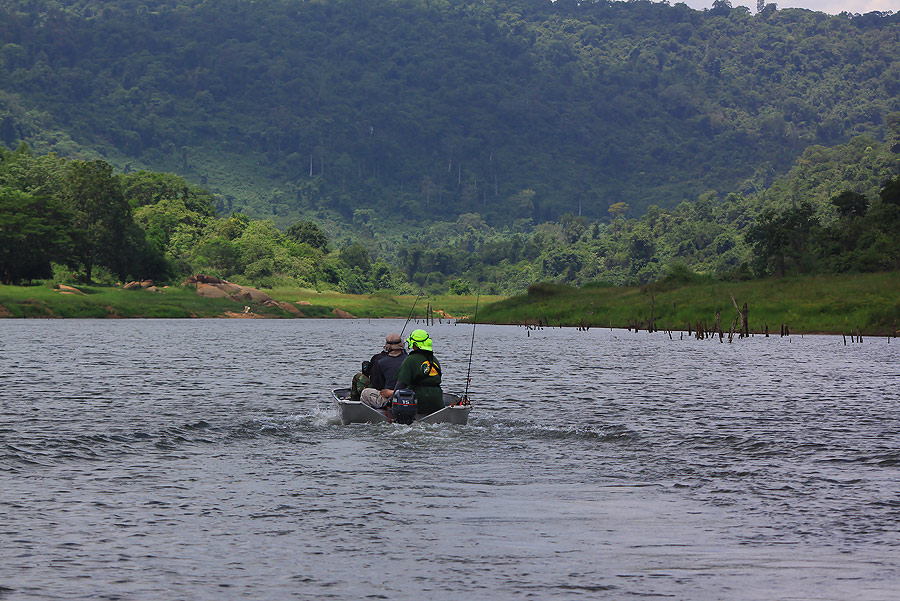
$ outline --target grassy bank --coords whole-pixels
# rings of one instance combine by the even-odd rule
[[[172,287],[153,292],[140,289],[127,290],[117,287],[89,286],[76,286],[82,294],[64,294],[50,285],[21,287],[0,285],[0,317],[27,318],[141,318],[245,317],[293,318],[298,316],[281,308],[268,306],[261,303],[239,302],[221,298],[205,298],[197,295],[193,288]],[[414,296],[394,296],[384,293],[369,295],[353,295],[302,289],[276,289],[263,291],[275,300],[288,302],[294,306],[306,317],[342,317],[375,318],[388,317],[407,318],[415,300],[414,317],[424,317],[427,308],[431,305],[435,319],[464,317],[474,312],[476,296],[448,296],[424,297],[416,301]],[[482,297],[482,303],[498,300],[501,297]]]
[[[529,289],[529,293],[490,305],[479,311],[479,322],[512,324],[537,323],[574,326],[625,327],[639,322],[644,329],[649,322],[652,304],[655,326],[659,330],[678,330],[695,329],[698,322],[704,323],[707,329],[712,328],[719,311],[722,328],[727,334],[737,313],[731,299],[732,294],[739,304],[747,303],[749,311],[749,327],[752,332],[768,331],[778,334],[782,325],[797,333],[849,333],[859,330],[864,334],[892,334],[900,321],[900,273],[875,274],[784,278],[731,283],[711,282],[680,285],[662,282],[640,287],[612,287],[590,286],[578,289],[550,284],[536,284]]]
[[[296,304],[303,313],[310,317],[334,317],[333,310],[338,309],[360,318],[407,318],[413,310],[413,317],[423,318],[430,305],[435,319],[446,318],[463,319],[474,314],[477,298],[473,295],[445,295],[421,297],[417,300],[414,295],[393,295],[384,291],[368,295],[345,294],[331,291],[319,292],[307,289],[285,288],[277,288],[265,291],[278,300]],[[481,296],[479,306],[505,299],[498,296]]]
[[[63,294],[49,285],[24,287],[12,286],[0,286],[0,303],[8,317],[43,318],[114,318],[118,317],[175,318],[228,316],[228,312],[237,313],[243,312],[243,306],[227,299],[209,299],[198,296],[193,289],[176,287],[163,289],[156,293],[143,290],[126,290],[116,287],[92,286],[80,286],[76,288],[84,294]],[[282,312],[266,307],[254,307],[254,312],[259,311],[266,316]]]
[[[727,333],[737,312],[731,301],[732,293],[739,304],[748,303],[750,331],[777,333],[784,324],[793,332],[892,334],[900,321],[900,273],[877,274],[786,278],[734,283],[712,282],[678,285],[662,282],[640,287],[587,286],[579,289],[549,284],[534,284],[527,294],[511,298],[481,296],[477,318],[480,323],[535,324],[624,328],[639,322],[641,329],[648,326],[652,306],[656,330],[695,330],[699,321],[709,330],[720,312],[722,329]],[[62,294],[50,285],[22,287],[0,285],[0,317],[125,318],[255,317],[290,318],[298,316],[277,306],[200,297],[192,288],[173,287],[154,292],[97,286],[77,287],[85,294]],[[415,301],[414,317],[422,318],[430,305],[435,318],[465,319],[474,315],[477,297],[452,295],[431,297],[397,296],[386,293],[356,295],[289,288],[263,291],[276,300],[289,303],[306,317],[407,318]]]

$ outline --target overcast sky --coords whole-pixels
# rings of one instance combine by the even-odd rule
[[[900,0],[766,0],[766,4],[774,1],[778,8],[804,8],[836,15],[844,11],[862,14],[874,11],[900,11]],[[697,9],[711,8],[713,0],[683,0],[687,5]],[[757,0],[731,0],[732,6],[748,6],[752,12],[756,11]],[[670,0],[670,4],[676,4],[678,0]]]

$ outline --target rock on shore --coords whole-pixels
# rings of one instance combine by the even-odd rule
[[[144,280],[142,281],[136,281],[128,282],[123,285],[123,289],[127,290],[136,289],[144,289],[149,291],[154,292],[158,291],[154,284],[153,280]]]
[[[62,284],[58,284],[55,288],[60,294],[77,295],[85,295],[84,292],[74,287]]]
[[[196,274],[183,281],[181,286],[195,286],[199,295],[208,298],[228,298],[237,302],[243,302],[248,301],[260,303],[274,300],[266,294],[255,288],[243,286],[214,277],[201,274]]]
[[[278,308],[296,317],[307,317],[296,306],[283,301],[276,301],[266,294],[255,288],[240,285],[212,276],[196,274],[183,281],[181,286],[194,286],[200,296],[207,298],[225,298],[237,302],[247,302],[258,303],[268,307]],[[249,307],[242,313],[231,311],[226,312],[227,316],[248,318],[257,316],[249,311]]]

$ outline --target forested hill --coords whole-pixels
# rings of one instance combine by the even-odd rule
[[[554,220],[567,213],[603,220],[610,206],[625,201],[636,216],[649,206],[672,207],[707,191],[753,193],[767,188],[811,144],[836,145],[862,133],[884,140],[886,114],[900,110],[900,14],[838,15],[769,6],[757,15],[721,0],[707,11],[644,1],[446,0],[115,0],[0,0],[0,141],[11,148],[26,140],[40,153],[56,151],[67,157],[102,157],[121,168],[174,171],[219,193],[216,207],[223,215],[239,210],[257,218],[272,214],[280,225],[319,215],[334,220],[431,221],[477,212],[493,225]]]

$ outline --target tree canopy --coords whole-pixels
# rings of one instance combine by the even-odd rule
[[[702,12],[680,3],[527,0],[439,1],[432,0],[198,1],[9,0],[0,5],[0,139],[11,148],[26,140],[40,153],[51,151],[73,158],[102,158],[126,172],[133,167],[176,173],[219,194],[213,206],[222,215],[239,212],[285,227],[310,216],[348,226],[360,208],[373,209],[372,231],[383,231],[413,219],[416,225],[477,212],[490,226],[556,221],[568,212],[594,220],[639,216],[651,205],[670,209],[711,189],[753,194],[770,186],[811,145],[833,146],[861,133],[882,140],[894,130],[888,115],[900,109],[900,14],[837,15],[769,6],[756,15],[723,1]]]

